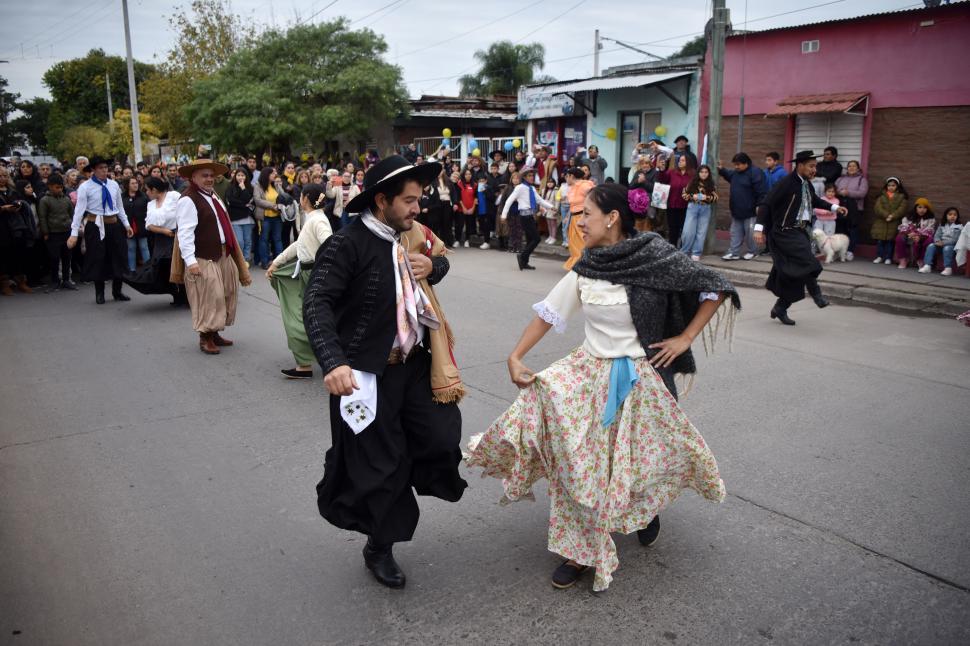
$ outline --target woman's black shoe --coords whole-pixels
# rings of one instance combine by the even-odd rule
[[[106,304],[105,303],[105,297],[103,293],[100,293],[96,294],[96,303],[100,305]]]
[[[537,269],[533,266],[528,264],[525,264],[524,269],[527,270],[533,270]]]
[[[553,572],[552,582],[553,586],[560,589],[566,589],[572,587],[583,573],[589,568],[589,566],[581,565],[570,560],[566,560]]]
[[[793,326],[797,323],[787,315],[787,310],[781,309],[776,306],[772,308],[770,315],[772,319],[777,319],[785,325]]]
[[[648,525],[646,528],[637,530],[637,538],[642,546],[650,546],[657,542],[659,534],[660,528],[659,513]]]
[[[404,587],[406,580],[405,575],[394,559],[392,552],[392,545],[374,545],[369,538],[363,550],[365,564],[378,582],[390,588],[399,588]]]
[[[312,378],[313,374],[312,370],[282,369],[281,373],[290,379],[308,379]]]
[[[132,300],[128,296],[120,292],[119,293],[113,294],[113,299],[116,301],[122,302],[126,302]]]
[[[517,261],[520,272],[521,271],[527,268],[527,265],[524,261],[522,256],[520,252],[519,254],[516,254]]]

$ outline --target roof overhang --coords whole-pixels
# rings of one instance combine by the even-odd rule
[[[765,116],[788,116],[801,114],[824,113],[841,113],[865,116],[868,112],[869,92],[848,92],[846,93],[824,94],[791,96],[779,101],[775,108],[768,112]]]
[[[646,87],[660,84],[681,78],[690,76],[694,73],[681,71],[663,74],[649,74],[627,75],[608,77],[600,77],[588,79],[548,88],[557,94],[572,94],[580,92],[629,88]]]

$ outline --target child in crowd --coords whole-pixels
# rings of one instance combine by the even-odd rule
[[[870,235],[877,243],[877,256],[873,262],[878,264],[882,263],[891,264],[895,237],[899,223],[904,217],[907,209],[908,195],[898,177],[888,177],[882,191],[876,201],[873,208],[875,215],[871,228]]]
[[[941,275],[948,276],[952,275],[952,267],[954,263],[955,247],[962,233],[963,225],[959,223],[960,217],[958,209],[954,207],[950,207],[945,210],[943,222],[935,231],[933,243],[927,247],[924,258],[924,265],[919,269],[920,273],[931,273],[937,249],[942,250],[944,267]]]
[[[921,197],[916,200],[913,215],[904,218],[898,228],[898,232],[895,241],[895,255],[899,269],[905,269],[914,257],[921,266],[927,246],[933,243],[936,226],[936,218],[932,210],[932,206],[928,199]]]
[[[718,198],[716,191],[716,186],[709,166],[701,164],[696,174],[683,192],[682,198],[688,203],[684,228],[681,237],[682,242],[681,249],[683,253],[691,255],[692,260],[700,261],[711,216],[711,206]]]
[[[58,175],[51,175],[47,182],[47,193],[38,201],[38,218],[39,228],[49,256],[51,271],[50,283],[45,291],[48,293],[61,288],[77,291],[76,285],[71,281],[71,252],[66,243],[70,236],[74,207],[71,198],[64,192],[64,180]],[[57,271],[59,263],[61,268],[60,278]]]
[[[815,208],[814,212],[816,219],[815,228],[820,229],[828,236],[833,235],[836,231],[836,213],[828,209],[823,209]],[[840,201],[837,196],[836,191],[836,186],[830,183],[825,185],[822,199],[831,204],[839,205]]]
[[[555,208],[549,209],[543,208],[544,216],[546,220],[547,230],[547,239],[544,241],[548,244],[555,244],[556,240],[556,234],[558,227],[558,218],[560,207],[560,203],[557,197],[559,191],[555,179],[551,177],[546,179],[545,186],[542,197],[547,201],[553,204]]]

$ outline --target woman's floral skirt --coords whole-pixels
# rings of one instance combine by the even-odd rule
[[[608,394],[612,360],[595,358],[581,347],[537,375],[533,385],[521,390],[516,402],[483,433],[470,438],[468,465],[482,467],[484,476],[502,478],[506,500],[514,501],[530,497],[534,482],[546,477],[551,503],[548,549],[578,563],[595,567],[594,591],[606,590],[619,563],[610,532],[630,533],[645,526],[687,487],[712,501],[721,502],[726,494],[713,453],[665,387],[659,375],[645,358],[634,360],[640,377],[611,426],[604,428],[601,421]]]

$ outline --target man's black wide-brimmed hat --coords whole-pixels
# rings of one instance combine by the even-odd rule
[[[431,162],[420,165],[413,165],[400,155],[393,155],[384,159],[367,170],[365,174],[363,190],[347,204],[345,208],[348,213],[360,213],[370,206],[375,195],[381,192],[382,187],[386,187],[391,181],[404,178],[417,180],[423,186],[430,183],[441,173],[442,165],[438,162]]]
[[[815,155],[814,151],[808,150],[806,151],[799,151],[794,159],[790,160],[789,164],[790,163],[803,163],[814,159],[818,159],[819,156]]]
[[[92,172],[98,166],[104,164],[110,166],[113,160],[108,159],[99,155],[95,155],[89,160],[89,164],[83,168],[83,172]]]

